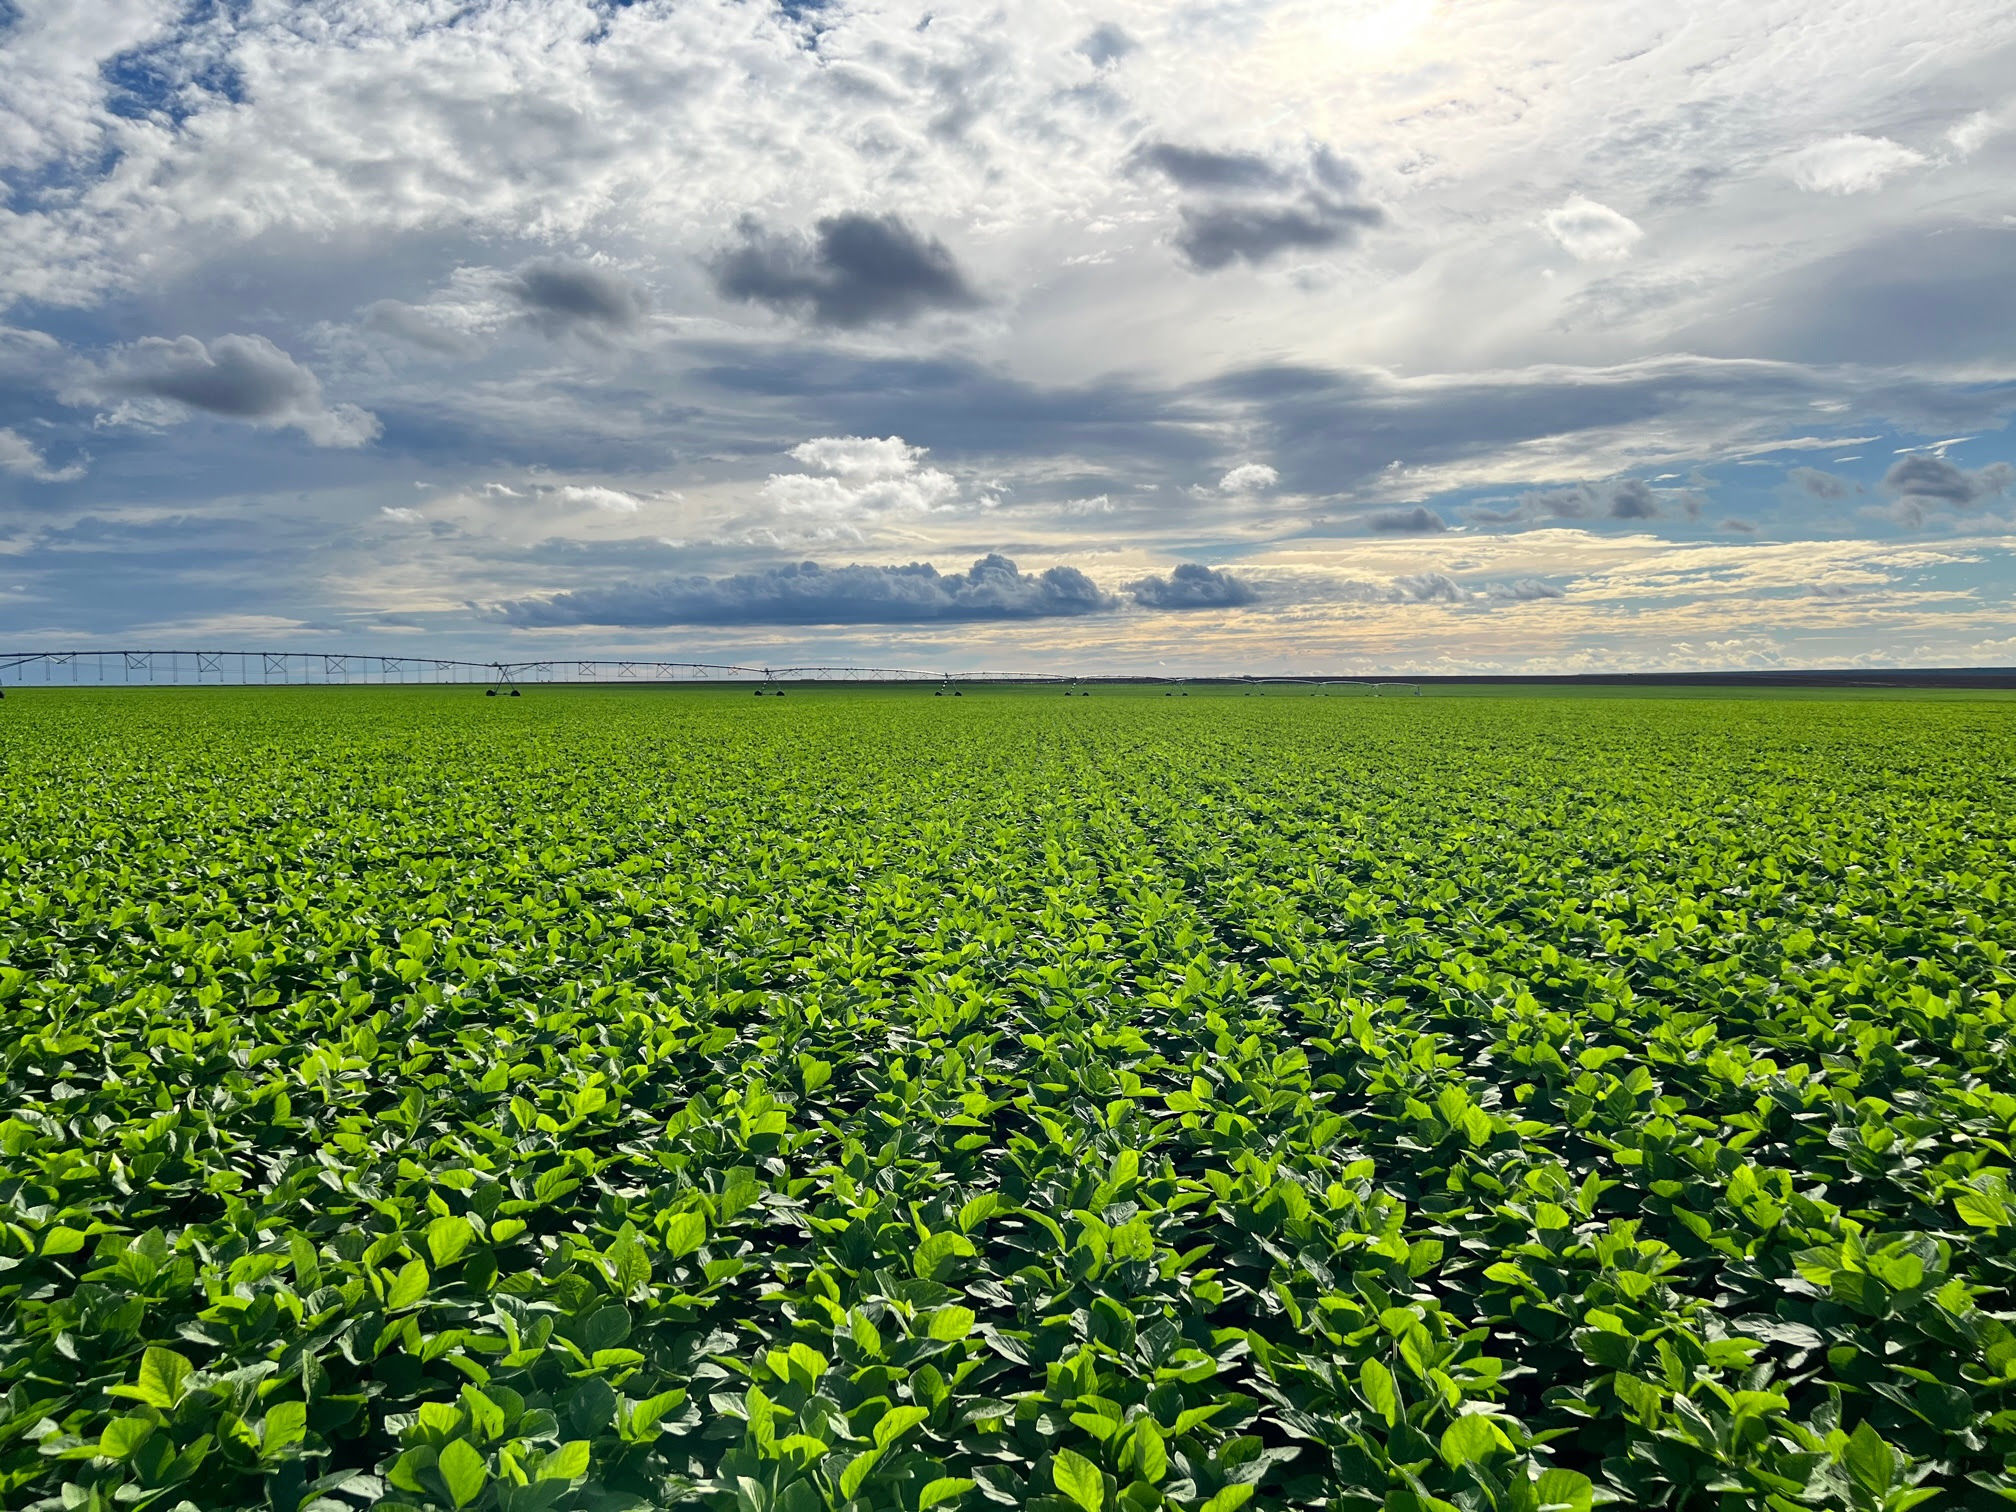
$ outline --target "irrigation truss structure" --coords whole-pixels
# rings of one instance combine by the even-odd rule
[[[1061,685],[1068,691],[1118,683],[1167,685],[1172,694],[1189,684],[1286,685],[1320,691],[1331,689],[1419,695],[1419,684],[1319,677],[1248,677],[1094,676],[1049,672],[952,672],[926,669],[824,665],[782,667],[673,661],[651,658],[553,658],[485,661],[427,656],[284,650],[89,649],[0,652],[0,688],[33,686],[350,685],[447,684],[483,685],[492,692],[515,692],[525,685],[563,683],[615,684],[710,683],[753,684],[760,690],[791,684],[846,683],[936,684],[941,692],[976,685]]]

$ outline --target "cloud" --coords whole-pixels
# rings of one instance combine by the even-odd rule
[[[1236,152],[1226,153],[1162,143],[1150,143],[1137,152],[1138,162],[1158,170],[1183,189],[1246,192],[1292,188],[1293,180],[1289,174],[1258,154]]]
[[[1897,496],[1901,508],[1918,513],[1939,506],[1965,510],[1989,498],[2004,495],[2016,473],[2007,462],[1998,462],[1977,471],[1968,471],[1936,454],[1916,452],[1901,456],[1886,473],[1882,481],[1883,488]]]
[[[1562,247],[1580,261],[1618,261],[1627,258],[1635,245],[1644,235],[1642,228],[1626,216],[1596,201],[1577,195],[1543,217],[1543,225]]]
[[[1461,602],[1469,596],[1447,573],[1431,572],[1399,575],[1393,579],[1393,590],[1402,602]]]
[[[1521,496],[1519,510],[1495,516],[1480,512],[1476,518],[1503,521],[1515,518],[1547,517],[1569,519],[1600,517],[1629,520],[1658,518],[1661,512],[1657,494],[1641,479],[1620,479],[1597,484],[1582,483],[1562,488],[1531,491]]]
[[[1811,498],[1832,501],[1843,499],[1858,491],[1853,481],[1816,468],[1803,466],[1790,469],[1785,482],[1792,489]]]
[[[1077,45],[1077,51],[1099,68],[1106,68],[1139,49],[1138,45],[1130,35],[1117,24],[1106,22],[1097,26]]]
[[[922,236],[898,216],[847,213],[818,220],[812,238],[771,233],[751,218],[741,223],[739,244],[717,255],[710,266],[716,288],[724,297],[763,304],[783,313],[806,313],[817,324],[841,328],[904,323],[930,311],[968,309],[981,302],[943,242]]]
[[[1419,378],[1375,370],[1265,362],[1223,375],[1183,395],[1223,403],[1241,436],[1261,437],[1287,488],[1303,493],[1357,492],[1372,504],[1388,503],[1387,489],[1405,487],[1405,503],[1443,489],[1548,487],[1546,480],[1657,471],[1740,452],[1813,423],[1817,411],[1862,435],[1879,423],[1917,433],[1947,433],[2001,425],[2016,403],[2016,385],[2002,379],[1969,385],[1852,365],[1824,370],[1790,363],[1667,355],[1602,366],[1536,366],[1496,373],[1462,372]],[[1405,473],[1390,477],[1392,460],[1403,457]],[[1582,514],[1608,514],[1607,498]]]
[[[911,445],[898,436],[879,438],[846,436],[813,438],[793,447],[789,454],[803,465],[853,481],[900,477],[913,473],[927,452],[927,448]]]
[[[1373,513],[1365,522],[1370,529],[1384,533],[1432,533],[1447,530],[1447,524],[1438,514],[1424,506],[1416,506]]]
[[[1752,522],[1736,517],[1724,518],[1718,528],[1721,532],[1747,535],[1756,533],[1758,527]]]
[[[1279,475],[1273,467],[1259,463],[1246,463],[1235,467],[1222,476],[1218,484],[1220,491],[1230,494],[1247,494],[1271,488],[1278,482]]]
[[[392,299],[381,299],[365,307],[362,312],[364,325],[369,329],[389,335],[415,346],[444,355],[467,358],[477,355],[482,346],[470,333],[445,325],[428,309]]]
[[[1007,557],[989,553],[964,573],[941,574],[928,562],[891,567],[854,564],[830,569],[810,561],[724,577],[688,576],[657,584],[621,584],[607,589],[586,589],[505,603],[499,612],[507,622],[526,627],[581,625],[644,627],[675,625],[823,625],[1003,621],[1080,616],[1113,610],[1119,602],[1076,568],[1061,565],[1026,575]]]
[[[562,485],[552,490],[552,494],[564,504],[618,514],[636,514],[643,508],[643,501],[635,495],[598,485]]]
[[[1292,250],[1318,251],[1349,244],[1363,226],[1379,224],[1384,216],[1375,207],[1313,201],[1292,207],[1239,206],[1185,207],[1180,212],[1181,226],[1175,244],[1195,271],[1217,271],[1238,260],[1257,266]]]
[[[921,465],[929,450],[909,444],[900,437],[835,436],[814,438],[792,448],[790,456],[818,473],[772,474],[761,488],[762,497],[787,513],[843,517],[925,513],[948,507],[959,495],[959,482],[948,473]]]
[[[607,333],[631,329],[643,322],[648,307],[642,291],[623,277],[589,264],[558,259],[533,262],[522,267],[505,285],[506,292],[516,300],[526,314],[548,334],[584,330]]]
[[[1636,479],[1626,479],[1609,486],[1609,513],[1611,518],[1636,520],[1657,518],[1661,513],[1657,497],[1646,482]]]
[[[1321,144],[1308,149],[1302,162],[1285,166],[1253,153],[1215,151],[1156,141],[1136,150],[1134,165],[1157,171],[1187,195],[1179,207],[1175,246],[1192,271],[1213,272],[1240,260],[1256,266],[1293,251],[1320,251],[1351,244],[1364,229],[1384,223],[1384,211],[1359,197],[1360,175],[1354,166]]]
[[[394,506],[381,506],[381,514],[388,519],[401,523],[409,524],[420,523],[424,518],[420,511],[408,507]]]
[[[10,428],[0,428],[0,471],[41,482],[57,483],[73,481],[85,475],[86,469],[81,462],[60,469],[50,469],[41,451],[28,439]]]
[[[1923,154],[1886,138],[1846,134],[1811,144],[1785,159],[1785,171],[1798,187],[1809,192],[1848,195],[1872,191],[1896,174],[1927,162]]]
[[[1977,111],[1951,127],[1946,134],[1946,140],[1956,155],[1964,159],[1970,156],[2009,126],[2012,110],[2006,107],[2001,111],[1987,110]]]
[[[170,340],[150,337],[116,350],[80,387],[85,398],[121,397],[166,403],[267,427],[296,427],[318,446],[356,448],[381,433],[377,417],[351,404],[326,405],[316,376],[262,335],[224,335],[206,345],[191,335]]]
[[[1260,595],[1251,585],[1225,570],[1194,563],[1178,564],[1167,577],[1151,575],[1126,585],[1127,591],[1144,607],[1161,610],[1181,610],[1238,607],[1254,603]]]
[[[1564,590],[1543,580],[1530,578],[1492,582],[1483,587],[1482,595],[1486,600],[1494,602],[1530,602],[1563,598],[1565,594]]]
[[[1353,579],[1331,582],[1327,596],[1339,602],[1370,604],[1406,604],[1445,603],[1492,607],[1565,598],[1565,590],[1536,577],[1492,581],[1473,591],[1445,572],[1429,571],[1411,574],[1402,574],[1384,582]]]

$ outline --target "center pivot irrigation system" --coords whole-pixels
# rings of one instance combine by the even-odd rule
[[[1420,684],[1323,677],[1178,677],[1146,675],[1104,677],[1035,672],[975,672],[848,666],[759,666],[642,659],[556,658],[516,661],[481,661],[425,656],[262,650],[117,650],[0,652],[0,698],[9,686],[374,685],[481,684],[489,696],[520,696],[523,686],[541,684],[704,683],[753,684],[756,695],[782,694],[789,683],[933,684],[936,696],[960,696],[969,685],[1060,685],[1067,694],[1088,694],[1099,685],[1164,684],[1169,696],[1187,696],[1187,685],[1289,686],[1320,693],[1333,688],[1372,694],[1420,695]]]

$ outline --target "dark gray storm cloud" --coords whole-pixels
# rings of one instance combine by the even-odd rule
[[[1609,486],[1609,514],[1611,518],[1632,520],[1657,518],[1661,512],[1657,498],[1646,482],[1636,479],[1626,479]]]
[[[320,386],[312,374],[265,337],[226,334],[206,345],[189,335],[175,339],[147,338],[116,354],[106,365],[102,386],[114,393],[164,399],[226,417],[252,420],[269,418],[320,405]]]
[[[1495,516],[1480,511],[1474,516],[1480,520],[1545,517],[1566,519],[1607,518],[1623,520],[1654,519],[1661,514],[1658,498],[1647,482],[1637,479],[1622,479],[1593,484],[1582,483],[1562,488],[1529,492],[1521,496],[1518,510]]]
[[[363,445],[381,432],[377,417],[352,405],[327,406],[315,375],[263,336],[228,334],[205,343],[192,336],[169,339],[150,337],[117,349],[75,384],[75,399],[93,401],[117,398],[166,401],[199,411],[263,426],[295,426],[318,445],[348,447]]]
[[[751,219],[742,223],[739,243],[715,257],[711,270],[717,290],[725,297],[764,304],[785,313],[806,313],[818,324],[843,328],[907,321],[934,309],[965,309],[981,303],[950,252],[940,240],[923,236],[898,217],[847,213],[818,220],[811,238],[773,233]]]
[[[1076,568],[1058,566],[1027,575],[1001,554],[988,554],[963,573],[941,574],[928,562],[892,567],[853,564],[829,569],[811,561],[723,577],[687,576],[653,584],[622,584],[503,604],[502,617],[519,626],[821,625],[1018,620],[1086,615],[1114,609],[1119,603]]]
[[[1167,576],[1150,575],[1125,586],[1138,604],[1151,609],[1175,611],[1245,606],[1256,601],[1260,595],[1252,586],[1224,569],[1214,569],[1202,564],[1186,563],[1177,565]]]
[[[1323,146],[1313,149],[1302,163],[1286,167],[1252,153],[1227,153],[1166,143],[1151,143],[1136,151],[1134,164],[1160,173],[1185,193],[1174,245],[1196,272],[1218,271],[1239,260],[1256,266],[1293,251],[1318,251],[1350,244],[1364,229],[1383,223],[1383,211],[1359,197],[1360,177],[1355,167]]]
[[[529,316],[549,331],[585,327],[614,331],[639,325],[647,309],[642,292],[622,277],[592,265],[562,260],[544,260],[525,265],[505,286]]]
[[[1943,506],[1964,509],[2004,493],[2012,480],[2012,469],[2008,463],[1996,463],[1976,471],[1968,471],[1940,456],[1928,453],[1911,453],[1899,458],[1885,474],[1882,486],[1903,500],[1925,506]]]
[[[1308,204],[1288,207],[1242,206],[1186,207],[1180,212],[1181,228],[1175,242],[1191,266],[1201,271],[1216,271],[1237,260],[1257,265],[1292,250],[1322,250],[1349,242],[1363,226],[1378,224],[1383,213],[1369,206]]]
[[[1156,169],[1184,189],[1252,192],[1292,188],[1291,176],[1258,154],[1218,152],[1156,142],[1140,149],[1135,158],[1139,164]]]
[[[1386,533],[1432,533],[1446,530],[1447,524],[1438,514],[1423,505],[1378,512],[1367,518],[1366,523],[1371,530]]]
[[[1786,476],[1787,485],[1799,493],[1812,498],[1833,501],[1848,497],[1857,491],[1857,486],[1851,480],[1812,467],[1800,466],[1791,469]]]

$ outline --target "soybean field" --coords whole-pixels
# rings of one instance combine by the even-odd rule
[[[2016,973],[2016,704],[1974,700],[1335,697],[887,690],[545,689],[504,700],[456,688],[34,691],[0,705],[0,1504],[39,1512],[267,1508],[298,1512],[926,1509],[1583,1512],[1590,1508],[1991,1508],[2016,1500]]]

